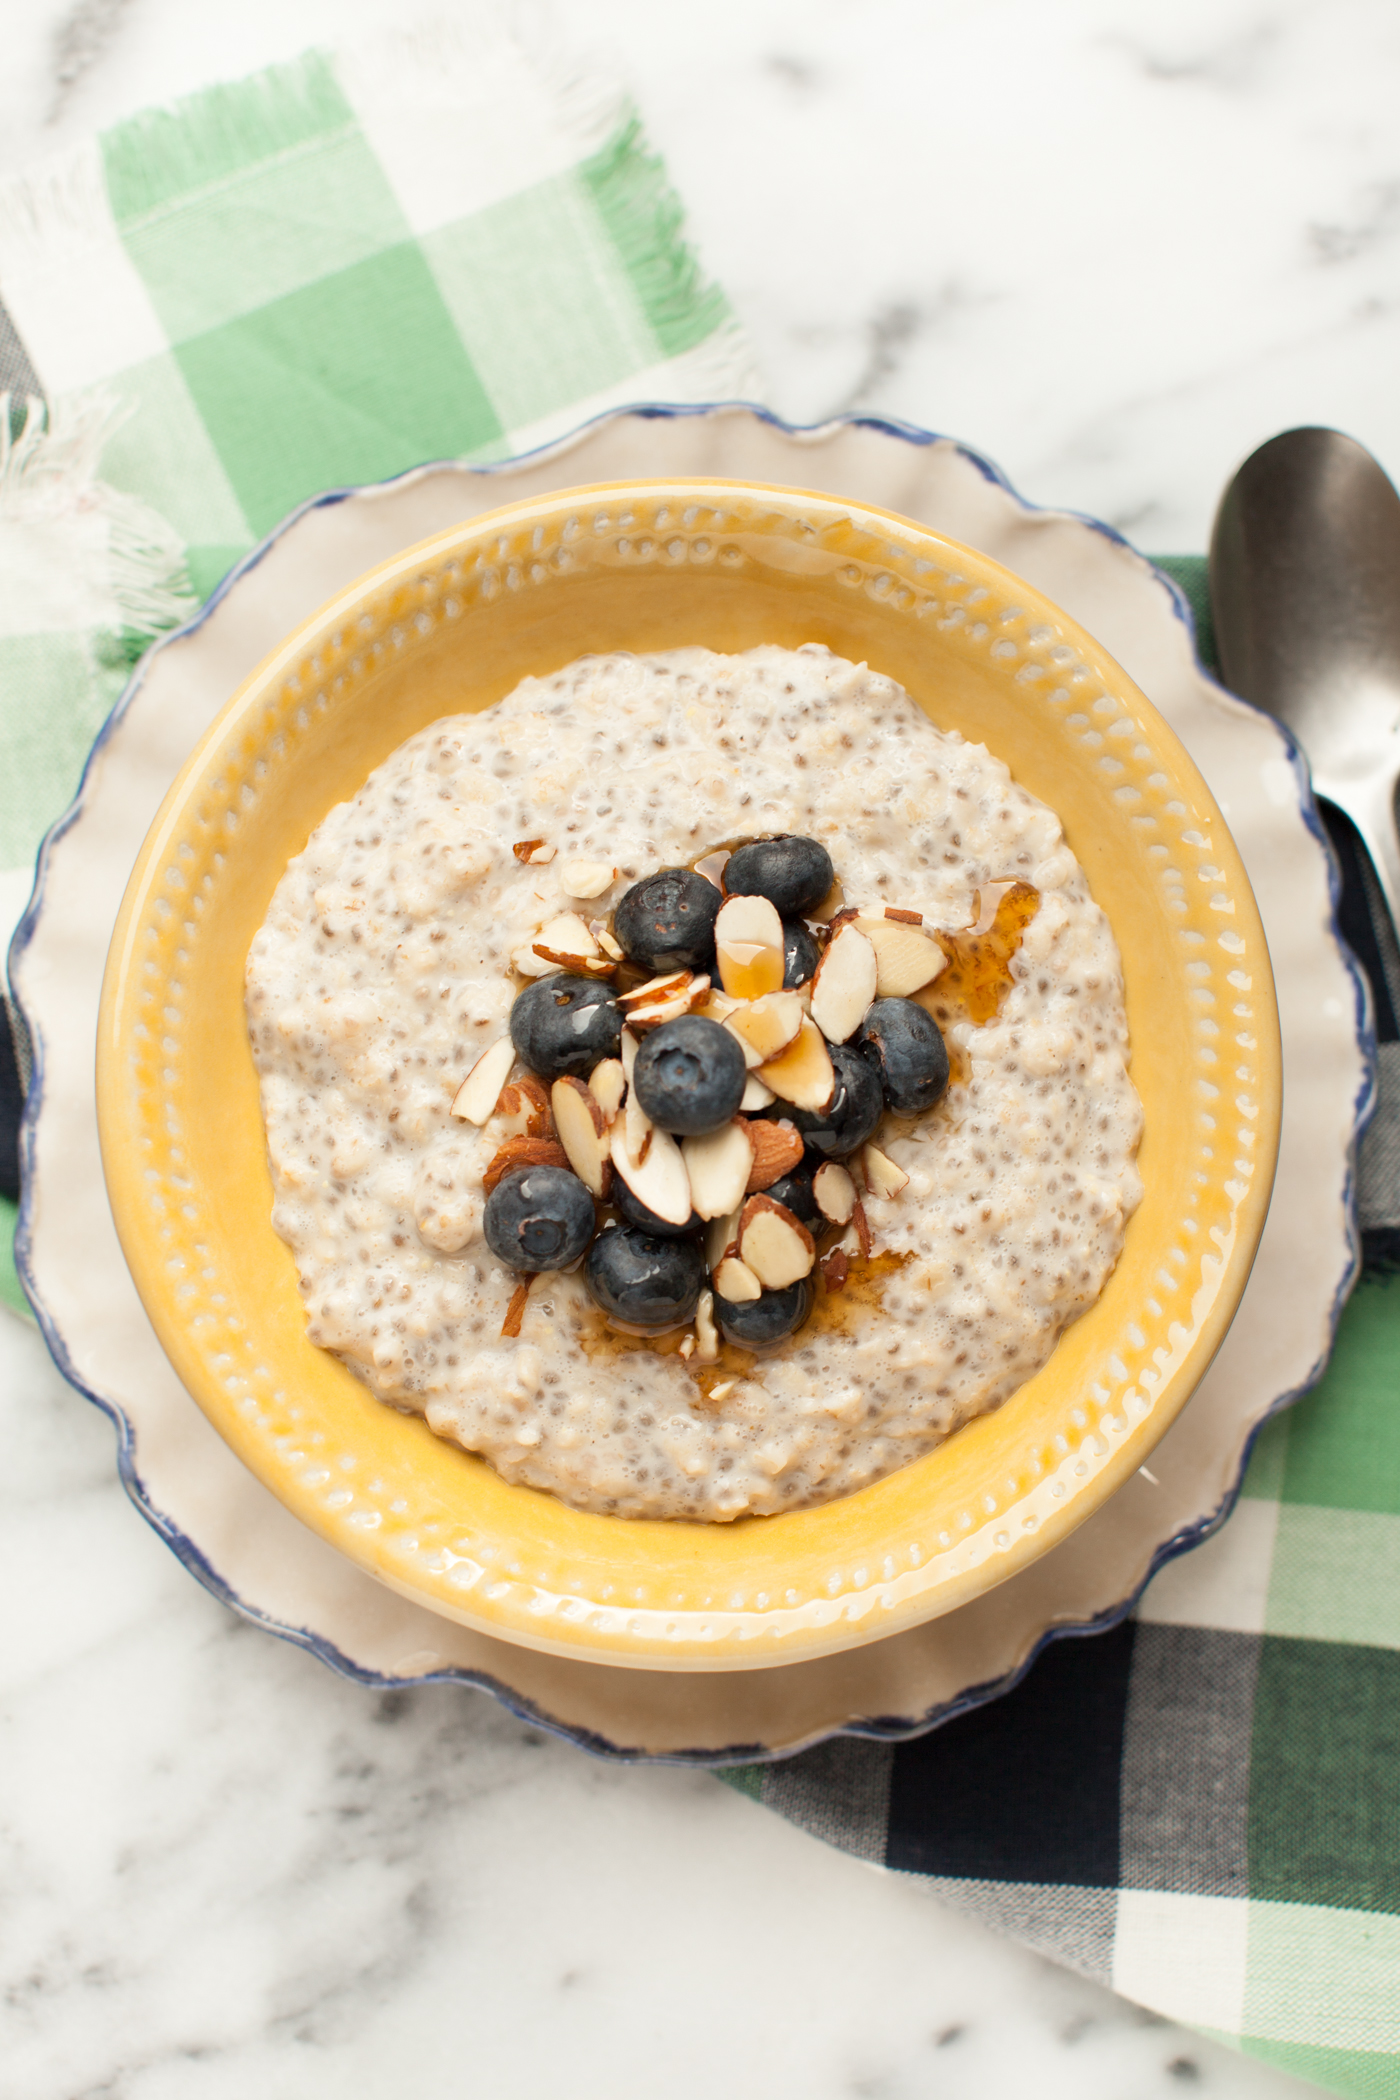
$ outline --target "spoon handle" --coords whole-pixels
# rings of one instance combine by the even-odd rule
[[[1316,791],[1342,809],[1354,825],[1366,849],[1394,926],[1400,933],[1400,841],[1395,812],[1395,777],[1388,773],[1368,780],[1349,780],[1335,784],[1317,780]]]

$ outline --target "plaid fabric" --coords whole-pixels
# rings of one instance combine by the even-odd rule
[[[92,740],[149,640],[189,616],[230,567],[295,506],[328,487],[378,480],[439,457],[492,461],[534,448],[612,405],[741,396],[756,390],[744,342],[719,291],[704,282],[681,233],[679,206],[625,99],[587,80],[557,77],[509,36],[451,43],[441,36],[332,57],[319,53],[134,120],[0,188],[0,592],[0,915],[23,907],[40,838],[70,801]],[[0,1298],[25,1309],[10,1261],[14,1203],[0,1217]],[[12,1066],[0,1041],[0,1109]],[[13,1194],[0,1141],[0,1203]]]
[[[1163,1570],[1132,1620],[1107,1633],[1053,1644],[1014,1692],[924,1737],[898,1746],[843,1739],[774,1767],[749,1767],[725,1777],[831,1843],[926,1881],[942,1898],[1155,2009],[1346,2094],[1400,2094],[1400,1313],[1400,1278],[1365,1280],[1347,1309],[1332,1364],[1320,1387],[1260,1436],[1236,1513],[1218,1537]]]
[[[626,107],[572,83],[551,83],[510,43],[304,61],[134,122],[0,194],[0,387],[21,398],[0,422],[0,893],[22,903],[34,846],[71,795],[88,742],[138,654],[292,506],[324,487],[377,478],[440,455],[503,458],[622,400],[704,398],[752,391],[741,343],[719,295],[701,282],[680,236],[678,210]],[[827,1841],[928,1881],[946,1899],[1140,2000],[1347,2093],[1400,2093],[1400,1282],[1378,1279],[1356,1293],[1325,1383],[1260,1439],[1240,1507],[1217,1539],[1163,1571],[1133,1623],[1051,1647],[1015,1693],[919,1741],[895,1746],[843,1739],[781,1765],[726,1776]],[[1400,1224],[1400,1152],[1370,1176],[1376,1231]],[[1382,985],[1388,974],[1353,866],[1348,928]],[[14,1118],[14,1076],[0,1041],[0,1177]],[[1400,970],[1379,1019],[1393,1042]],[[1172,563],[1198,596],[1202,564]]]

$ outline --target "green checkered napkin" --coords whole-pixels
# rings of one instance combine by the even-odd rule
[[[629,105],[607,86],[556,77],[506,35],[461,43],[400,41],[336,58],[318,54],[129,122],[1,187],[0,191],[0,493],[0,918],[10,927],[27,899],[38,841],[70,800],[92,740],[148,641],[188,617],[229,568],[293,508],[328,487],[376,481],[437,457],[493,462],[533,448],[622,403],[743,397],[757,391],[746,346],[721,294],[703,281],[682,236],[680,209]],[[0,1297],[22,1310],[4,1217],[0,1219]]]
[[[304,60],[136,120],[0,190],[0,467],[0,910],[23,904],[37,841],[68,801],[93,735],[147,641],[186,616],[234,562],[296,504],[327,487],[373,480],[448,454],[489,462],[545,441],[606,407],[643,398],[702,399],[753,392],[745,349],[721,296],[698,278],[675,202],[625,103],[574,82],[551,81],[511,42]],[[1400,1286],[1371,1281],[1352,1300],[1325,1384],[1263,1437],[1240,1510],[1218,1539],[1166,1570],[1127,1629],[1052,1647],[1018,1692],[912,1745],[843,1741],[737,1782],[839,1844],[930,1879],[942,1894],[1165,2011],[1348,2093],[1400,2094]],[[1017,1837],[1006,1804],[1044,1796],[1059,1732],[1066,1747],[1063,1815]],[[1000,1755],[1009,1782],[980,1824],[975,1781]]]

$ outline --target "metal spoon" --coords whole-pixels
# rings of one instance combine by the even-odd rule
[[[1395,793],[1400,771],[1400,496],[1376,461],[1357,441],[1330,429],[1300,427],[1272,439],[1246,459],[1224,494],[1214,524],[1210,556],[1210,587],[1222,675],[1226,685],[1288,726],[1309,758],[1315,791],[1347,814],[1365,844],[1394,923],[1400,924],[1400,837],[1396,834]]]

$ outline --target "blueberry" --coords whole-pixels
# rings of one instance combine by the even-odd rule
[[[530,1070],[548,1083],[565,1076],[586,1076],[598,1062],[618,1054],[623,1016],[609,984],[559,972],[536,981],[519,994],[512,1006],[509,1023],[511,1038],[520,1057]]]
[[[691,1318],[707,1280],[703,1254],[694,1241],[660,1237],[628,1224],[604,1230],[593,1241],[583,1270],[585,1283],[595,1302],[607,1313],[632,1325],[650,1329],[666,1329]]]
[[[736,1114],[748,1078],[744,1055],[735,1036],[715,1021],[696,1015],[685,1015],[653,1030],[645,1037],[637,1053],[632,1080],[638,1102],[652,1122],[668,1132],[696,1136],[720,1127]]]
[[[889,997],[875,1000],[856,1035],[856,1047],[879,1076],[887,1104],[896,1114],[913,1116],[932,1108],[945,1092],[949,1078],[949,1059],[944,1041],[934,1018],[911,999]]]
[[[594,1233],[596,1220],[593,1199],[583,1182],[566,1168],[543,1166],[516,1170],[505,1175],[487,1198],[483,1218],[484,1235],[493,1253],[510,1268],[526,1272],[553,1271],[567,1266],[583,1253]]]
[[[834,867],[828,851],[815,840],[801,835],[784,835],[750,842],[736,850],[723,869],[726,895],[751,894],[769,898],[784,918],[801,916],[817,906],[829,892],[834,880]]]
[[[677,1238],[702,1231],[705,1222],[694,1211],[685,1225],[677,1225],[660,1218],[638,1199],[619,1174],[614,1173],[610,1200],[624,1221],[658,1238]]]
[[[816,941],[806,926],[798,920],[785,920],[783,925],[784,937],[784,988],[794,988],[810,980],[816,971],[819,959],[819,953]]]
[[[717,886],[687,868],[664,868],[628,889],[616,907],[612,933],[629,959],[655,973],[684,969],[707,970],[714,961],[714,923],[723,899]]]
[[[841,1158],[856,1150],[873,1134],[882,1113],[883,1099],[879,1079],[873,1066],[853,1048],[843,1045],[828,1045],[836,1080],[832,1100],[824,1110],[811,1111],[790,1107],[785,1112],[804,1139],[809,1150],[827,1158]]]
[[[728,1341],[745,1348],[760,1348],[781,1341],[796,1331],[809,1316],[815,1295],[812,1278],[808,1276],[783,1289],[763,1291],[757,1300],[730,1302],[715,1294],[715,1317],[722,1333]]]
[[[823,1228],[830,1222],[821,1211],[814,1194],[813,1179],[818,1161],[804,1161],[795,1169],[768,1186],[763,1192],[788,1210],[809,1228]]]

